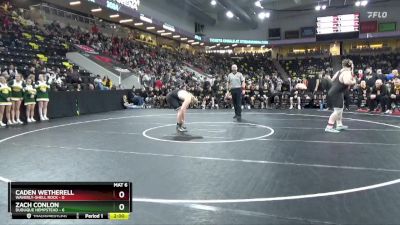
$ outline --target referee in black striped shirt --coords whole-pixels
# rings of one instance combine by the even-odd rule
[[[231,90],[232,99],[235,111],[235,116],[232,118],[236,119],[239,123],[241,120],[241,111],[242,95],[244,95],[245,91],[245,80],[243,74],[237,71],[238,69],[237,65],[233,64],[231,68],[232,72],[228,75],[227,80],[227,90]]]

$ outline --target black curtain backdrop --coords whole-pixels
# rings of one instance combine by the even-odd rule
[[[78,107],[80,114],[88,114],[104,112],[116,110],[120,110],[124,108],[122,104],[122,96],[127,94],[129,90],[118,90],[116,91],[95,91],[78,94],[77,97]]]
[[[78,92],[50,92],[49,95],[50,100],[48,104],[48,117],[51,118],[69,117],[77,115],[77,96],[82,93]]]

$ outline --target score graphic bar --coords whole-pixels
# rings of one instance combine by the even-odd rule
[[[128,219],[130,211],[132,213],[132,182],[65,182],[61,183],[51,182],[10,182],[8,186],[8,210],[13,219]]]

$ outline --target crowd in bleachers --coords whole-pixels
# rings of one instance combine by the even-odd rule
[[[357,84],[346,92],[345,99],[345,108],[349,109],[352,104],[356,105],[358,111],[365,112],[371,112],[392,114],[393,109],[399,109],[399,77],[398,73],[400,54],[390,53],[392,54],[383,54],[371,56],[351,55],[343,56],[342,59],[349,58],[353,60],[355,67],[355,76],[357,76]],[[297,83],[301,82],[300,88],[306,90],[306,97],[311,99],[312,106],[318,106],[320,102],[324,104],[326,94],[329,89],[329,85],[324,85],[329,83],[330,77],[332,77],[334,72],[329,58],[305,58],[307,59],[281,60],[280,63],[292,79],[297,80]],[[304,103],[304,95],[301,95]],[[314,80],[317,76],[317,81]],[[315,89],[315,84],[318,84]]]

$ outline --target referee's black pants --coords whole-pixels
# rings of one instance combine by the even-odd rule
[[[232,99],[235,111],[235,114],[237,117],[241,117],[241,112],[242,94],[242,89],[240,88],[232,88],[231,91]]]

